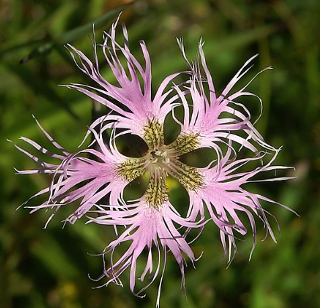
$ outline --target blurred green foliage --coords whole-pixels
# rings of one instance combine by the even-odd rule
[[[192,60],[195,55],[199,38],[204,38],[207,61],[218,90],[223,88],[239,67],[253,54],[260,53],[254,72],[272,64],[274,70],[263,73],[250,85],[250,89],[264,99],[264,113],[257,126],[268,142],[277,147],[284,146],[277,163],[296,167],[297,179],[288,183],[260,185],[254,188],[297,211],[301,218],[279,207],[266,205],[278,219],[283,230],[276,246],[270,238],[258,243],[250,264],[248,258],[252,242],[250,238],[238,242],[239,252],[231,265],[227,270],[217,230],[209,225],[193,247],[198,256],[204,251],[194,270],[190,264],[186,271],[187,307],[205,308],[216,307],[285,308],[320,307],[320,206],[319,172],[320,168],[320,84],[319,55],[320,4],[319,0],[276,0],[270,1],[242,0],[197,0],[193,1],[177,0],[139,0],[126,9],[121,19],[127,23],[133,53],[141,57],[138,42],[144,38],[150,52],[153,65],[153,84],[155,88],[167,74],[186,69],[175,40],[176,36],[183,38],[187,53]],[[22,209],[13,214],[16,208],[38,190],[48,185],[49,179],[44,176],[15,176],[13,168],[26,169],[35,167],[33,163],[16,150],[5,138],[18,142],[18,137],[25,136],[48,145],[32,118],[32,113],[58,142],[72,152],[77,148],[91,120],[92,102],[85,96],[56,85],[87,81],[76,68],[63,45],[68,41],[92,57],[92,47],[88,36],[91,32],[91,23],[96,20],[96,37],[99,42],[103,30],[108,30],[111,18],[117,14],[115,8],[126,4],[126,1],[1,0],[0,5],[0,186],[0,308],[43,308],[154,307],[157,289],[156,283],[147,290],[147,297],[143,300],[133,297],[128,288],[128,272],[123,275],[124,289],[111,285],[107,288],[92,290],[96,284],[88,279],[86,273],[98,276],[102,266],[100,257],[91,257],[87,253],[99,253],[114,235],[112,229],[78,223],[61,228],[61,220],[67,215],[59,213],[46,230],[42,229],[48,215],[40,212],[33,215]],[[180,288],[180,275],[174,260],[169,256],[163,287],[161,307],[186,307],[185,297]],[[247,99],[246,105],[257,114],[256,104]],[[173,194],[176,202],[183,203],[185,195]],[[104,76],[110,79],[111,75],[105,64],[102,69]],[[259,225],[258,239],[263,239],[263,227]]]

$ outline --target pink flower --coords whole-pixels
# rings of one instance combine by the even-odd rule
[[[96,83],[96,87],[78,84],[73,84],[68,87],[79,91],[110,108],[110,113],[91,123],[87,134],[93,134],[94,140],[88,148],[70,153],[53,140],[37,121],[40,128],[59,153],[51,153],[29,138],[21,138],[41,153],[55,159],[57,164],[46,163],[17,145],[18,149],[39,164],[39,168],[17,172],[21,174],[47,173],[51,175],[51,185],[30,198],[27,202],[40,195],[48,195],[47,201],[39,205],[28,206],[34,212],[40,209],[53,209],[53,214],[49,217],[48,223],[60,207],[73,206],[74,201],[80,201],[80,205],[75,207],[74,212],[64,221],[72,223],[85,215],[91,223],[113,226],[118,237],[106,246],[102,254],[104,267],[103,273],[97,280],[106,278],[105,287],[111,282],[121,285],[120,276],[126,269],[130,269],[130,290],[138,296],[160,275],[157,303],[158,307],[167,254],[169,250],[179,266],[184,287],[184,255],[194,262],[195,258],[187,238],[191,229],[198,228],[200,236],[207,220],[213,221],[219,229],[223,248],[231,262],[236,246],[234,231],[244,236],[248,231],[238,214],[242,212],[248,216],[254,239],[252,251],[255,246],[256,225],[254,215],[262,220],[268,233],[275,239],[267,218],[268,213],[261,202],[278,203],[264,196],[247,191],[243,186],[247,183],[256,181],[255,176],[269,171],[284,170],[288,167],[272,165],[279,151],[266,143],[255,128],[249,110],[238,100],[243,96],[255,96],[261,104],[261,98],[246,90],[249,84],[234,93],[230,91],[248,70],[247,66],[255,57],[249,59],[217,97],[211,76],[206,63],[201,41],[199,45],[200,62],[190,65],[180,42],[180,48],[191,70],[184,87],[174,86],[170,89],[165,89],[180,72],[169,76],[162,82],[153,99],[151,95],[151,62],[144,42],[139,42],[145,61],[144,68],[130,52],[127,31],[123,25],[124,47],[117,43],[115,37],[117,21],[105,35],[102,50],[108,65],[113,73],[118,85],[111,84],[100,75],[97,53],[97,45],[94,41],[95,62],[91,62],[82,52],[71,46],[72,54],[79,68]],[[140,136],[148,146],[148,151],[140,158],[125,157],[117,149],[115,141],[122,134],[132,134]],[[169,201],[167,181],[168,175],[177,179],[189,194],[190,203],[186,205],[188,216],[183,218]],[[174,142],[165,145],[163,124],[166,116],[178,106],[182,106],[185,118],[180,122],[181,132]],[[195,168],[180,161],[181,156],[201,148],[211,148],[217,153],[217,161],[213,160],[206,168]],[[137,200],[124,200],[123,192],[127,184],[148,172],[149,183],[143,196]],[[114,252],[120,244],[129,242],[129,247],[120,258],[114,259]],[[148,272],[151,277],[141,291],[135,292],[136,276],[144,281]],[[137,263],[143,251],[147,251],[147,261],[143,271],[138,271]],[[252,151],[254,157],[238,159],[237,155],[242,146]],[[261,162],[260,166],[250,171],[240,171],[249,163]],[[265,181],[288,180],[289,176],[279,177],[266,177]],[[106,144],[102,134],[107,131],[111,132],[110,141]],[[265,163],[265,159],[270,155],[267,151],[272,152],[272,157]],[[118,54],[124,59],[125,65],[120,60]]]

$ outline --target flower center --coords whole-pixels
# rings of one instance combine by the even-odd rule
[[[162,168],[170,163],[170,159],[167,154],[167,151],[165,151],[157,149],[158,150],[152,150],[149,155],[150,155],[149,161],[154,165]]]
[[[145,128],[145,132],[143,138],[149,147],[149,151],[144,157],[138,158],[129,158],[123,163],[118,166],[118,174],[130,182],[147,171],[150,171],[150,176],[149,183],[144,196],[151,207],[160,207],[168,198],[168,188],[166,182],[167,175],[169,175],[175,178],[183,185],[186,190],[195,190],[203,185],[202,177],[197,168],[186,165],[179,160],[180,156],[190,152],[198,147],[197,134],[183,135],[179,135],[175,141],[168,145],[164,145],[164,137],[162,125],[157,122],[149,122]]]

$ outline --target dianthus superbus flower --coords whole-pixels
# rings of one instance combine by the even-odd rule
[[[246,90],[248,84],[240,90],[232,93],[232,88],[250,68],[246,68],[254,57],[248,60],[226,87],[220,95],[216,95],[213,80],[207,66],[201,41],[199,45],[199,60],[191,65],[187,59],[181,41],[179,45],[191,71],[175,73],[165,78],[152,99],[151,90],[151,62],[145,43],[139,42],[145,62],[142,66],[129,50],[127,30],[123,25],[124,45],[120,45],[115,38],[117,21],[105,35],[102,46],[93,43],[95,58],[93,63],[80,51],[71,46],[72,55],[79,68],[95,82],[96,86],[73,84],[68,87],[79,91],[109,108],[110,112],[91,123],[87,135],[92,134],[93,141],[88,148],[70,153],[51,138],[49,134],[37,123],[58,153],[52,153],[28,138],[21,138],[41,153],[55,159],[57,163],[47,163],[17,145],[18,149],[38,163],[40,167],[32,170],[18,171],[19,174],[47,173],[51,175],[51,185],[30,198],[47,195],[47,200],[39,205],[28,205],[32,212],[42,209],[54,209],[49,221],[61,207],[73,207],[73,213],[65,218],[65,222],[74,223],[85,215],[90,223],[114,227],[117,238],[106,246],[102,253],[104,267],[103,272],[97,280],[106,279],[100,286],[107,286],[110,282],[122,285],[120,277],[125,270],[130,270],[130,290],[138,296],[144,296],[143,291],[160,276],[157,303],[158,307],[163,274],[166,266],[168,251],[178,264],[184,283],[185,256],[193,263],[196,258],[191,248],[189,236],[192,229],[197,229],[199,236],[207,223],[211,221],[219,228],[221,241],[225,253],[229,252],[229,263],[236,247],[234,232],[244,235],[248,232],[238,213],[245,213],[249,220],[255,242],[256,229],[255,216],[262,220],[268,233],[275,239],[267,218],[268,213],[261,202],[277,203],[269,198],[248,191],[242,186],[253,181],[258,174],[288,168],[272,165],[279,151],[266,143],[255,128],[249,110],[238,100],[243,96],[255,96],[261,102],[260,98]],[[145,141],[149,149],[140,157],[126,157],[117,150],[116,139],[123,134],[137,135]],[[169,199],[168,175],[174,178],[182,185],[189,195],[189,204],[184,204],[187,215],[183,217]],[[181,160],[182,156],[200,148],[212,148],[218,157],[203,169],[190,166]],[[124,200],[123,193],[128,184],[145,174],[149,175],[148,185],[142,197],[136,200]],[[165,144],[163,123],[170,112],[182,130],[174,142]],[[99,71],[98,47],[101,47],[105,59],[116,80],[116,86],[104,79]],[[239,159],[236,154],[241,146],[250,150],[252,157]],[[146,264],[140,273],[137,263],[145,250],[147,257]],[[185,84],[171,86],[172,82],[179,75],[186,75]],[[179,121],[173,112],[179,105],[184,111],[183,121]],[[149,279],[141,290],[135,290],[137,276],[142,281]],[[247,171],[241,169],[249,163],[261,163],[255,169]],[[119,258],[113,253],[122,249],[121,243],[130,243]],[[268,177],[266,181],[286,180],[290,177]],[[105,133],[111,136],[106,140]]]

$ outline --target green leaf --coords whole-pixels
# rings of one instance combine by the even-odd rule
[[[9,63],[5,63],[5,67],[17,76],[21,81],[35,92],[40,94],[46,98],[50,101],[56,104],[69,113],[74,119],[79,120],[79,118],[71,109],[66,101],[54,90],[49,86],[47,82],[44,81],[25,67],[24,66],[14,65]]]
[[[91,21],[84,25],[63,33],[57,37],[57,39],[60,43],[65,44],[69,42],[71,42],[87,34],[92,32],[94,24],[96,29],[97,29],[101,28],[114,18],[116,16],[120,14],[120,12],[124,10],[128,5],[125,5],[110,11],[103,15]]]
[[[108,12],[105,14],[83,25],[61,34],[54,38],[47,38],[42,41],[41,44],[34,48],[29,55],[23,58],[19,63],[24,63],[36,57],[46,55],[50,53],[54,49],[58,48],[62,45],[69,43],[83,36],[92,32],[94,24],[95,29],[99,29],[103,27],[122,11],[130,4],[121,6]]]

